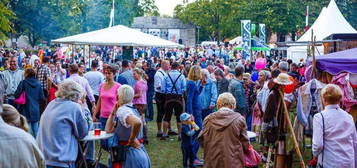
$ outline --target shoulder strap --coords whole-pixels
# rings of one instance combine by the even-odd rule
[[[168,72],[168,76],[170,80],[173,85],[171,92],[172,93],[173,93],[174,89],[177,94],[178,92],[176,85],[176,84],[178,80],[182,74],[180,72],[180,74],[175,80],[174,82],[173,80],[169,74]]]
[[[325,128],[324,117],[322,113],[320,113],[322,117],[323,132],[323,143],[322,158],[322,167],[323,167],[324,153],[325,147],[324,149],[324,144],[325,132]]]
[[[159,72],[164,76],[166,75],[160,70],[157,72]]]

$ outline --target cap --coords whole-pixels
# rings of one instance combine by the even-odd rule
[[[182,113],[180,116],[180,120],[183,121],[187,121],[190,117],[191,115],[187,113]]]

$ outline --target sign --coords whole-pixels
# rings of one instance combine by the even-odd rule
[[[180,30],[178,29],[168,29],[168,40],[173,42],[178,43],[180,38]]]
[[[259,24],[259,39],[260,43],[265,44],[266,44],[266,25],[264,24]]]
[[[149,29],[148,35],[149,34],[155,36],[161,37],[160,36],[160,29]]]
[[[250,20],[241,20],[241,32],[243,45],[242,46],[242,58],[246,60],[247,59],[251,60],[251,24]]]

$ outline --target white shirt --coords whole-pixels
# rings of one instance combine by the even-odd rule
[[[352,116],[345,111],[340,109],[338,105],[328,105],[322,112],[315,115],[313,122],[313,155],[318,157],[318,163],[322,163],[324,167],[331,168],[356,168],[357,164],[357,137],[356,128]],[[321,114],[323,115],[325,128],[325,134],[323,137],[323,122]],[[323,156],[323,164],[322,161],[322,154]]]
[[[161,94],[161,90],[162,82],[163,81],[165,76],[167,76],[167,73],[161,68],[155,73],[154,80],[154,84],[155,92],[160,92]]]
[[[94,95],[99,96],[99,88],[102,83],[104,83],[104,76],[101,72],[97,71],[92,71],[88,72],[84,74],[84,78],[86,78],[88,80],[89,84],[91,87],[93,91],[93,93]]]

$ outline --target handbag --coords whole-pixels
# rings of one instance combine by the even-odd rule
[[[258,153],[259,152],[255,151],[252,145],[249,145],[248,149],[247,150],[244,154],[243,160],[244,162],[244,166],[247,167],[253,167],[258,166],[261,161],[262,158],[261,157]]]
[[[14,103],[19,105],[23,105],[26,104],[26,92],[24,91],[22,91],[19,97],[14,100]]]
[[[118,146],[113,147],[110,149],[110,153],[112,160],[113,163],[120,163],[125,161],[126,159],[126,153],[128,149],[129,146],[118,145]]]

